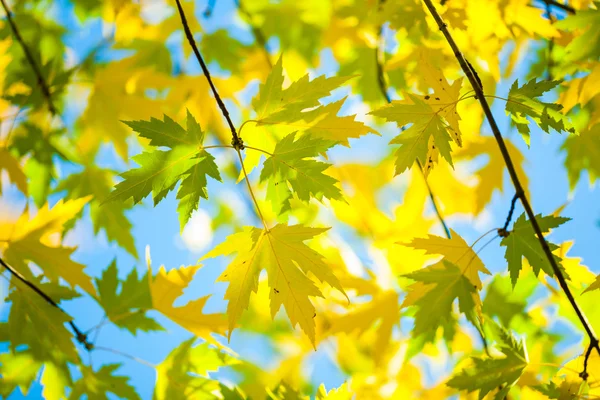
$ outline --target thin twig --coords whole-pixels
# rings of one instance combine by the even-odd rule
[[[375,60],[377,71],[378,81],[378,85],[383,96],[386,99],[387,103],[391,103],[391,97],[389,96],[386,78],[384,68],[384,47],[383,24],[380,25],[378,30],[377,45],[375,51]],[[418,168],[422,175],[433,207],[439,221],[442,226],[447,237],[449,240],[451,237],[451,232],[445,221],[432,190],[423,171],[423,166],[418,157],[416,160]],[[380,8],[386,0],[381,0],[379,3]]]
[[[38,83],[47,102],[48,108],[51,114],[56,115],[57,111],[52,102],[50,90],[48,85],[42,75],[42,73],[35,60],[30,50],[24,41],[17,26],[12,17],[12,14],[5,1],[6,0],[0,0],[4,9],[7,19],[15,37],[20,44],[28,62],[36,75]]]
[[[240,150],[236,149],[241,166],[244,177],[247,184],[248,190],[250,194],[259,216],[264,227],[266,232],[270,231],[269,230],[265,220],[250,184],[248,175],[244,165],[243,159]]]
[[[232,140],[231,144],[237,149],[242,150],[244,147],[242,139],[238,135],[227,109],[224,104],[214,85],[208,69],[202,57],[196,44],[192,33],[190,29],[182,6],[180,0],[176,0],[176,2],[183,27],[188,41],[200,65],[212,91],[220,109],[230,128],[232,135]]]
[[[506,165],[518,198],[519,197],[540,244],[551,266],[561,288],[565,294],[589,337],[590,341],[590,347],[595,348],[600,355],[600,345],[592,327],[575,299],[569,288],[564,276],[557,263],[537,221],[532,208],[527,198],[499,128],[495,120],[488,103],[472,69],[461,52],[431,0],[423,0],[433,18],[446,39],[462,69],[474,89],[481,106],[486,116]]]
[[[155,369],[157,366],[154,364],[150,362],[145,360],[121,351],[114,349],[101,346],[97,346],[94,350],[98,350],[112,353],[129,359],[139,363]]]
[[[72,317],[67,313],[50,297],[42,290],[36,286],[36,285],[29,281],[19,272],[6,263],[1,257],[0,259],[0,264],[7,270],[15,277],[31,289],[37,294],[44,299],[47,303],[56,308],[70,318],[68,322],[75,335],[76,340],[80,343],[89,351],[95,347],[87,339],[87,335],[84,334],[75,324]]]
[[[237,6],[239,11],[245,16],[251,29],[256,42],[262,49],[265,57],[265,59],[270,68],[274,67],[273,66],[267,44],[267,40],[265,36],[261,30],[253,23],[253,18],[251,13],[245,8],[240,0],[235,0]]]
[[[575,14],[577,10],[574,8],[566,4],[561,3],[555,0],[540,0],[548,6],[551,6],[556,7],[562,9],[562,10],[572,14]]]
[[[519,198],[519,196],[516,192],[511,202],[511,204],[505,223],[503,227],[498,229],[497,231],[499,236],[504,238],[508,236],[509,234],[508,227],[512,219],[516,203],[516,202]]]
[[[590,358],[593,347],[591,342],[586,351],[585,358],[584,356],[584,360],[583,371],[578,375],[586,382],[589,376],[589,373],[587,372],[588,366],[589,356]]]

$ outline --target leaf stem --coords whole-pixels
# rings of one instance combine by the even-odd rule
[[[259,216],[263,225],[265,229],[265,232],[269,232],[269,230],[264,217],[255,196],[249,181],[249,177],[245,168],[240,149],[236,149],[238,156],[249,192],[253,201]]]
[[[258,151],[263,153],[272,157],[273,155],[274,154],[267,151],[263,150],[262,149],[250,146],[245,146],[246,150],[247,149]]]
[[[186,37],[197,59],[213,93],[219,107],[228,124],[232,134],[232,146],[237,149],[241,150],[244,147],[242,139],[238,135],[227,109],[224,104],[214,85],[208,69],[199,51],[192,33],[190,29],[180,0],[176,0],[178,10]]]
[[[534,213],[520,181],[502,135],[484,95],[483,90],[478,82],[475,72],[461,52],[450,33],[446,24],[440,16],[431,0],[423,0],[426,6],[452,50],[457,60],[476,93],[477,97],[489,123],[503,158],[516,191],[516,195],[519,197],[532,226],[538,238],[540,244],[551,266],[560,286],[568,299],[590,339],[590,347],[595,348],[600,355],[600,347],[599,342],[594,331],[570,290],[564,276],[557,263],[537,221]]]
[[[34,284],[26,279],[22,274],[9,265],[0,257],[0,264],[16,278],[31,289],[37,294],[44,299],[47,303],[61,311],[64,314],[70,318],[68,323],[75,335],[75,339],[85,347],[89,351],[95,347],[87,339],[87,335],[80,330],[73,321],[73,317],[71,316],[65,311],[48,295],[42,290]]]
[[[38,66],[30,50],[23,39],[17,26],[12,17],[12,14],[5,0],[0,0],[4,9],[7,19],[15,37],[20,44],[27,60],[31,67],[37,79],[38,85],[39,85],[43,95],[46,98],[48,109],[52,115],[56,115],[57,111],[52,102],[50,89],[42,74],[41,70]]]

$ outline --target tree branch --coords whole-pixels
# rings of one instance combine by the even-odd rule
[[[574,8],[566,4],[561,3],[555,0],[540,0],[548,6],[556,7],[562,9],[562,10],[572,14],[575,14],[577,10]]]
[[[591,347],[596,349],[600,355],[600,345],[592,327],[583,312],[580,308],[569,288],[564,276],[552,254],[552,252],[535,217],[533,210],[527,198],[501,133],[492,113],[488,103],[474,71],[458,47],[442,18],[437,11],[431,0],[423,0],[423,1],[446,39],[462,69],[472,86],[489,123],[503,158],[516,191],[516,196],[519,197],[535,233],[556,277],[561,288],[565,294],[589,337]]]
[[[384,64],[384,57],[383,25],[380,25],[378,30],[377,45],[375,52],[375,58],[378,81],[378,85],[383,96],[388,103],[391,103],[391,97],[389,96],[387,82],[385,77]],[[433,192],[423,172],[423,166],[419,159],[416,159],[417,165],[422,175],[432,204],[435,212],[440,223],[441,224],[448,239],[452,237],[449,229],[439,208]],[[380,7],[386,0],[382,0],[378,3]]]
[[[516,202],[519,198],[518,194],[514,194],[509,211],[503,227],[498,229],[497,232],[500,237],[507,237],[509,234],[508,227],[512,219],[516,203]]]
[[[226,108],[212,81],[209,71],[200,53],[196,44],[192,33],[190,29],[183,9],[180,0],[176,0],[178,10],[187,40],[192,48],[195,55],[211,88],[219,107],[229,126],[232,134],[232,146],[237,149],[242,150],[244,147],[242,139],[238,135],[227,109]]]
[[[42,75],[42,73],[35,60],[30,50],[24,41],[16,24],[12,18],[12,14],[5,1],[6,0],[0,0],[4,9],[8,22],[15,37],[20,44],[28,62],[33,70],[44,97],[45,97],[47,102],[49,111],[53,115],[57,114],[57,111],[52,102],[50,90],[48,85]]]
[[[34,284],[30,282],[20,273],[9,265],[0,257],[0,264],[7,270],[15,277],[31,289],[37,294],[44,299],[47,303],[56,308],[66,315],[71,319],[68,323],[75,335],[76,340],[84,346],[88,351],[92,350],[94,346],[87,339],[87,335],[82,332],[75,324],[72,317],[67,313],[51,298],[44,292]]]

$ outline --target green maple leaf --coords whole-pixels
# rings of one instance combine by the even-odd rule
[[[207,176],[220,181],[221,178],[213,157],[203,149],[204,135],[199,125],[192,115],[188,111],[187,118],[187,130],[165,115],[163,121],[153,118],[149,121],[130,121],[124,122],[141,136],[150,140],[150,145],[157,147],[169,147],[170,151],[156,150],[132,157],[134,161],[139,164],[140,168],[128,171],[120,175],[125,179],[115,186],[115,190],[108,196],[104,202],[133,198],[134,203],[138,203],[151,193],[156,206],[179,182],[183,181],[177,196],[179,200],[180,223],[182,231],[193,211],[197,209],[200,197],[209,198],[206,190]]]
[[[488,286],[487,292],[482,305],[482,310],[485,315],[492,317],[498,317],[499,321],[505,326],[509,326],[514,317],[530,318],[526,314],[527,300],[533,293],[539,282],[532,276],[527,279],[522,279],[518,287],[513,288],[509,277],[505,276],[496,275],[493,280]]]
[[[260,85],[259,92],[252,102],[253,107],[257,115],[254,120],[258,126],[263,125],[291,125],[300,129],[311,130],[331,139],[347,144],[348,137],[357,137],[374,131],[350,116],[342,117],[337,117],[337,113],[341,108],[343,101],[324,106],[320,103],[320,99],[329,96],[333,90],[338,88],[354,76],[332,77],[319,76],[310,81],[308,73],[285,89],[281,89],[284,81],[283,74],[282,60],[281,56],[264,83]],[[338,125],[337,130],[329,125]]]
[[[545,93],[559,85],[562,81],[538,81],[534,78],[520,87],[517,79],[511,87],[505,109],[512,119],[528,146],[530,143],[530,134],[528,117],[535,121],[540,128],[549,134],[551,128],[560,133],[561,131],[576,133],[575,129],[572,125],[567,116],[561,113],[563,106],[559,104],[543,102],[539,98]]]
[[[578,61],[584,61],[590,59],[598,59],[600,56],[600,48],[596,45],[600,39],[600,2],[594,2],[596,9],[591,8],[577,11],[576,15],[568,15],[567,18],[557,22],[556,27],[571,32],[582,31],[582,34],[574,38],[566,47],[566,55],[560,60],[566,64],[572,63]]]
[[[0,354],[0,395],[4,398],[9,398],[10,394],[18,387],[26,397],[32,382],[37,378],[38,372],[42,365],[42,363],[34,358],[30,352],[24,351],[19,352],[7,352]]]
[[[566,156],[564,164],[567,170],[571,189],[574,189],[580,177],[583,170],[587,170],[589,176],[590,184],[600,177],[600,124],[596,124],[589,129],[584,131],[578,136],[569,136],[565,141],[561,147],[562,150],[566,150]]]
[[[452,138],[448,131],[448,127],[443,114],[444,109],[439,105],[427,104],[421,97],[411,94],[406,94],[410,100],[394,101],[389,105],[370,113],[370,114],[385,118],[387,121],[396,122],[399,127],[410,124],[411,126],[393,139],[390,144],[401,144],[396,152],[395,173],[400,174],[412,166],[418,158],[424,166],[427,162],[428,144],[432,136],[436,147],[442,156],[452,165],[450,142]]]
[[[456,265],[446,260],[443,260],[435,264],[405,276],[418,282],[410,286],[410,289],[402,307],[412,305],[416,306],[415,323],[412,333],[415,338],[423,334],[427,336],[434,335],[438,327],[449,324],[452,320],[452,306],[455,300],[458,299],[459,308],[461,312],[465,314],[470,321],[476,321],[475,312],[481,308],[481,303],[476,288]]]
[[[228,31],[224,29],[220,29],[210,33],[203,34],[200,44],[200,48],[201,54],[206,55],[206,60],[207,64],[216,61],[221,68],[225,70],[231,71],[232,74],[236,75],[240,73],[245,57],[248,53],[249,47],[241,42],[231,37]],[[214,51],[214,49],[219,49],[219,51]]]
[[[502,386],[502,389],[497,392],[494,398],[498,400],[504,399],[510,389],[520,377],[523,371],[528,364],[528,356],[524,341],[517,341],[512,334],[492,321],[490,324],[494,331],[494,335],[498,338],[497,348],[506,356],[502,358],[472,358],[473,366],[463,370],[451,378],[447,383],[447,385],[454,388],[471,392],[479,390],[479,400],[483,399],[488,393]]]
[[[163,329],[155,320],[145,315],[145,311],[153,308],[148,280],[148,276],[144,275],[139,280],[137,272],[134,268],[124,281],[120,281],[117,276],[117,271],[116,260],[112,260],[114,261],[104,270],[100,279],[96,278],[96,284],[99,296],[97,300],[104,310],[108,318],[116,325],[129,331],[135,335],[138,330],[145,331],[154,331]]]
[[[63,376],[70,377],[67,363],[79,363],[79,357],[73,340],[73,336],[65,325],[71,318],[62,311],[51,305],[19,280],[13,279],[11,283],[13,287],[7,299],[12,303],[6,327],[6,332],[12,351],[26,346],[27,350],[35,360],[44,363],[52,363],[57,367]],[[63,300],[69,300],[78,296],[77,292],[53,282],[41,282],[41,278],[30,277],[29,280],[58,304]]]
[[[554,275],[552,268],[530,223],[523,213],[515,222],[508,236],[502,239],[501,245],[506,247],[505,258],[508,263],[508,268],[513,286],[515,286],[522,266],[522,258],[526,257],[537,277],[541,269],[550,276]],[[537,215],[536,219],[543,233],[547,233],[551,228],[555,228],[570,220],[570,218]],[[548,243],[551,250],[555,250],[559,247],[552,243]],[[558,256],[554,255],[553,256],[559,266],[561,260]]]
[[[220,390],[220,383],[209,378],[209,372],[213,372],[222,367],[239,363],[236,359],[210,346],[206,343],[194,346],[196,336],[183,342],[176,348],[156,367],[157,376],[153,399],[158,400],[183,400],[191,399],[195,400],[214,399],[214,392]]]
[[[96,201],[93,201],[90,206],[90,215],[92,220],[94,231],[97,235],[102,228],[105,232],[108,240],[113,240],[135,257],[139,256],[135,247],[135,242],[131,232],[132,225],[126,216],[125,211],[131,207],[125,202],[113,202],[100,206],[100,201],[108,196],[113,186],[113,177],[116,173],[109,169],[99,168],[93,165],[88,165],[79,173],[72,174],[60,181],[54,192],[67,191],[65,199],[76,199],[92,195]]]
[[[20,157],[29,156],[25,164],[24,172],[27,178],[29,193],[38,207],[42,206],[46,202],[52,182],[56,179],[56,171],[54,160],[68,161],[68,157],[56,142],[56,138],[63,132],[60,130],[54,130],[48,133],[44,133],[40,127],[31,123],[24,123],[21,130],[16,133],[11,142],[11,149],[15,150]]]
[[[213,156],[204,151],[198,162],[192,167],[184,173],[185,178],[182,181],[176,197],[179,201],[178,208],[181,229],[182,230],[191,217],[193,211],[197,210],[200,198],[208,199],[208,193],[206,189],[207,183],[207,175],[218,181],[222,180]]]
[[[121,364],[108,364],[102,366],[98,371],[94,371],[90,367],[83,365],[79,366],[83,377],[74,383],[69,399],[73,400],[82,398],[84,396],[90,400],[108,400],[110,397],[106,394],[111,393],[120,398],[131,400],[139,400],[140,398],[134,387],[129,384],[129,378],[124,376],[114,375],[114,372],[119,368]]]
[[[278,142],[272,155],[264,161],[260,177],[261,182],[268,181],[267,197],[272,203],[275,211],[280,215],[291,209],[290,200],[294,192],[301,201],[308,202],[311,197],[319,199],[325,198],[337,200],[343,199],[340,189],[335,186],[337,180],[323,173],[331,164],[310,159],[324,152],[335,144],[335,142],[325,140],[305,135],[295,140],[295,133],[291,133]]]

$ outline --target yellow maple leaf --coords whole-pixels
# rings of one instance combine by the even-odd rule
[[[262,269],[267,270],[270,293],[270,308],[272,319],[283,304],[292,326],[299,324],[315,346],[315,309],[308,296],[317,296],[322,297],[322,293],[307,274],[311,273],[322,282],[326,282],[345,294],[339,281],[324,262],[321,255],[302,243],[329,229],[327,228],[312,228],[299,225],[288,226],[280,224],[268,230],[246,227],[243,232],[229,236],[226,241],[219,245],[201,259],[237,253],[236,257],[216,281],[229,282],[225,297],[228,301],[227,311],[229,319],[229,338],[242,312],[248,308],[249,300],[252,291],[257,292],[259,275]]]
[[[162,265],[153,280],[149,265],[149,272],[148,276],[153,307],[167,317],[184,328],[212,343],[216,343],[210,334],[215,333],[223,334],[225,329],[225,319],[223,314],[204,314],[203,309],[210,296],[204,296],[198,299],[190,301],[186,305],[178,307],[173,306],[174,301],[183,294],[184,289],[188,286],[197,270],[201,267],[199,266],[182,266],[168,271]]]
[[[3,231],[7,235],[0,240],[0,245],[7,262],[13,266],[22,274],[28,277],[32,275],[27,262],[33,262],[40,268],[48,279],[55,281],[62,278],[74,287],[78,286],[95,297],[96,292],[91,279],[84,271],[85,266],[70,259],[75,249],[61,246],[55,246],[55,235],[63,233],[65,223],[75,217],[90,200],[90,196],[65,202],[61,200],[51,210],[46,203],[31,220],[28,212],[23,213],[14,223],[3,223]]]
[[[26,176],[22,170],[17,159],[4,148],[0,148],[0,174],[3,169],[7,171],[9,180],[17,186],[17,187],[22,193],[27,194],[27,180]],[[0,182],[0,194],[2,194],[2,187]]]
[[[139,68],[134,57],[111,63],[96,72],[87,107],[81,121],[84,128],[78,141],[78,149],[85,154],[94,154],[102,142],[109,140],[113,143],[118,154],[125,160],[128,156],[126,140],[130,133],[128,127],[120,120],[143,120],[160,114],[163,109],[164,101],[160,99],[151,99],[146,96],[146,91],[152,89],[160,90],[169,87],[172,83],[171,78],[164,74],[159,73],[150,68]],[[108,119],[106,115],[114,116]]]
[[[416,238],[410,243],[405,245],[418,249],[424,250],[429,254],[434,255],[436,254],[443,255],[445,259],[458,267],[461,271],[478,290],[482,290],[482,283],[479,276],[479,271],[489,275],[490,273],[472,247],[467,244],[463,238],[451,229],[451,239],[444,238],[434,235],[429,235],[428,238]]]
[[[334,334],[342,332],[349,334],[357,331],[360,336],[379,321],[381,322],[376,325],[376,341],[374,347],[373,357],[376,363],[381,362],[391,341],[393,328],[399,321],[400,316],[397,291],[385,291],[373,296],[372,300],[358,306],[353,310],[346,314],[333,317],[330,321],[330,328],[326,334]]]

